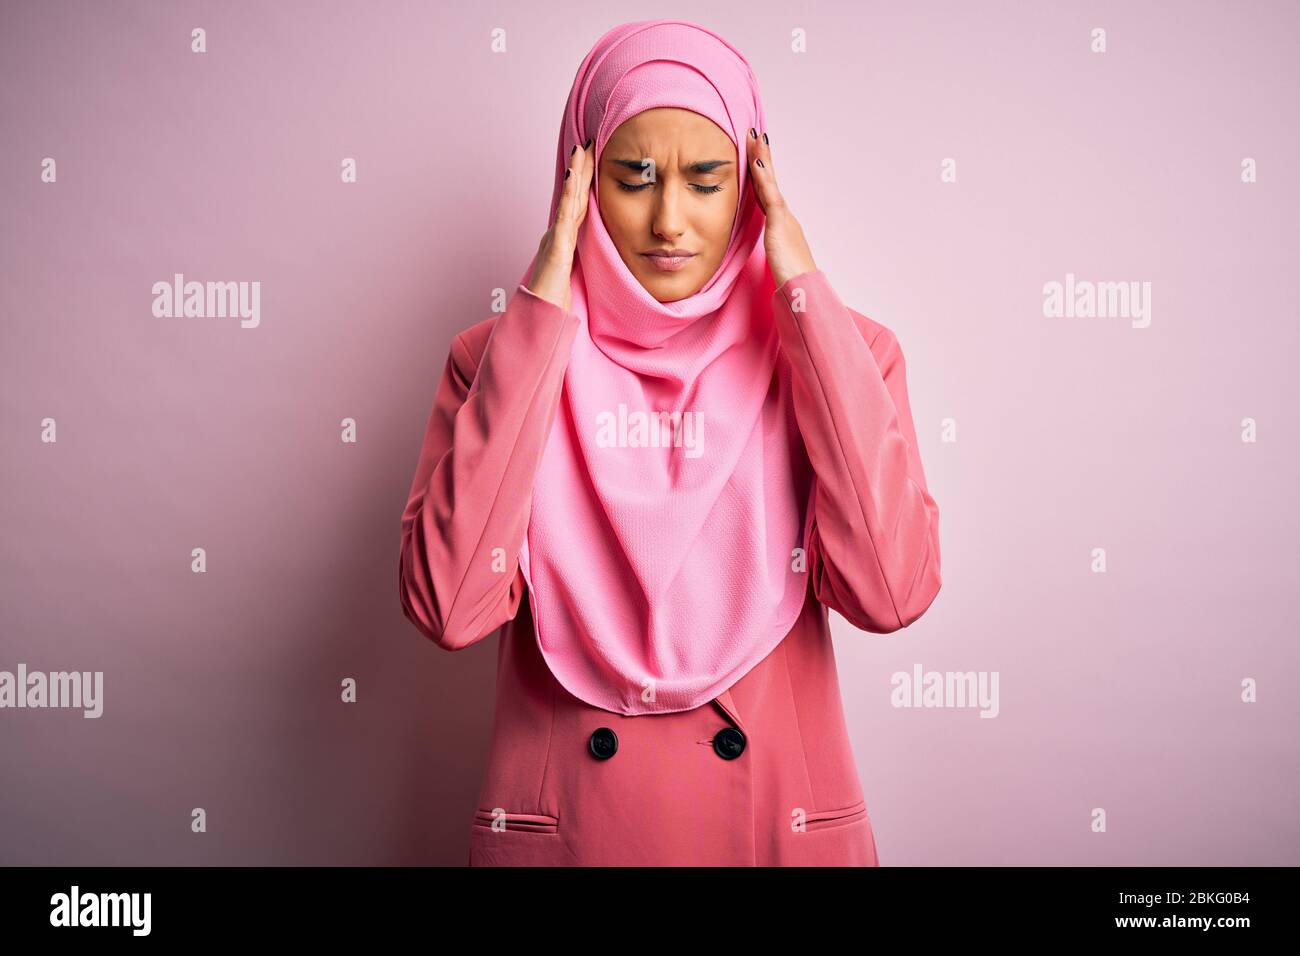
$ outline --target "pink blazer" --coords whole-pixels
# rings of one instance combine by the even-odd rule
[[[528,522],[532,482],[562,391],[566,363],[580,319],[519,285],[504,312],[485,319],[455,336],[442,374],[401,525],[399,585],[403,613],[425,636],[449,651],[469,646],[501,628],[495,710],[489,756],[469,837],[469,865],[878,865],[876,845],[844,717],[827,614],[830,607],[864,632],[888,633],[910,625],[929,608],[941,587],[938,508],[926,485],[908,401],[904,356],[892,331],[842,304],[822,271],[789,278],[772,296],[784,355],[791,364],[797,422],[817,481],[808,557],[809,588],[801,616],[778,648],[709,705],[673,714],[626,716],[595,708],[570,695],[551,675],[538,649],[518,555]],[[805,290],[804,311],[792,309],[791,286]],[[506,559],[493,550],[508,541]]]

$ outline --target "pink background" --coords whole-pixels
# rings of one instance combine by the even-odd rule
[[[512,290],[545,225],[559,117],[578,62],[600,33],[621,21],[679,15],[718,30],[751,59],[763,91],[777,173],[818,261],[845,301],[898,333],[923,459],[941,514],[944,589],[926,616],[902,633],[871,636],[834,617],[841,684],[882,864],[1300,864],[1296,457],[1297,5],[1289,3],[899,3],[675,5],[492,3],[92,3],[6,4],[0,16],[2,411],[0,670],[104,670],[105,716],[94,721],[68,710],[0,710],[0,863],[463,864],[491,726],[496,637],[449,655],[403,620],[396,590],[399,519],[451,335],[490,314],[493,289]],[[154,318],[151,285],[177,272],[197,280],[261,281],[261,327],[243,330],[236,319]],[[891,673],[923,669],[999,673],[1000,715],[891,707]],[[1042,285],[1077,278],[1152,283],[1152,320],[1044,317]],[[189,52],[192,27],[207,28],[208,53]],[[1090,53],[1090,29],[1105,27],[1109,52]],[[357,158],[359,183],[340,182],[343,157]],[[191,548],[207,548],[207,574],[190,572]],[[39,441],[44,417],[58,420],[58,444]],[[1092,548],[1107,549],[1108,573],[1090,572]],[[360,683],[356,705],[338,699],[345,677]],[[1242,418],[1258,420],[1258,443],[1240,441]],[[208,832],[190,833],[192,808],[206,808]],[[1242,158],[1258,161],[1258,183],[1241,183]],[[56,185],[39,181],[44,157],[58,161]],[[808,53],[790,52],[793,28],[808,31]],[[357,445],[338,438],[345,417],[358,421]],[[490,52],[492,28],[507,30],[507,53]],[[1090,832],[1092,808],[1107,810],[1107,833]],[[1240,701],[1242,679],[1258,681],[1258,703]],[[946,157],[957,161],[957,183],[938,178]],[[943,420],[956,421],[958,441],[941,441]]]

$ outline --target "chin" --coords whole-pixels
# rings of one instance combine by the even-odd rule
[[[693,282],[689,276],[685,276],[680,272],[673,274],[656,273],[641,276],[641,284],[660,302],[670,302],[689,297],[697,290],[697,284]]]

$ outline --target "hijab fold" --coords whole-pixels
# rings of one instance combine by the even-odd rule
[[[578,239],[571,280],[571,311],[580,317],[554,422],[538,467],[520,565],[527,582],[539,649],[557,681],[574,696],[598,708],[629,715],[689,710],[719,696],[773,650],[795,623],[806,595],[807,575],[799,559],[811,520],[811,472],[794,417],[789,373],[771,311],[774,287],[763,244],[764,219],[747,174],[745,138],[750,128],[766,129],[756,78],[744,57],[716,33],[685,20],[657,20],[623,24],[602,36],[582,62],[569,95],[557,144],[555,185],[547,227],[554,221],[571,147],[593,137],[597,164],[609,137],[625,120],[649,108],[676,107],[695,111],[716,123],[736,145],[739,200],[728,247],[719,269],[697,293],[675,302],[658,302],[625,265],[603,224],[594,185]]]

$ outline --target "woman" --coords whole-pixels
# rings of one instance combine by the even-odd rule
[[[746,60],[717,34],[683,20],[623,24],[599,39],[578,70],[563,118],[548,229],[504,312],[463,330],[452,343],[402,522],[399,590],[406,617],[444,649],[462,649],[502,627],[492,743],[470,841],[470,865],[877,865],[876,847],[844,720],[827,617],[828,606],[865,631],[884,633],[906,627],[929,607],[940,588],[938,518],[918,457],[899,343],[888,329],[841,304],[778,190],[757,84]]]

